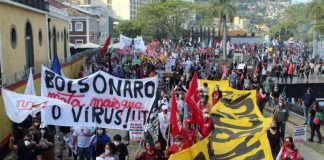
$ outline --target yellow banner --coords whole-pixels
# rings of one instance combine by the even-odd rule
[[[214,152],[212,159],[235,159],[239,160],[244,159],[272,159],[271,149],[269,143],[266,133],[266,130],[270,125],[272,118],[265,118],[260,112],[256,103],[256,90],[237,90],[230,88],[227,81],[215,81],[199,80],[200,86],[204,83],[207,83],[209,88],[209,96],[211,97],[212,92],[215,85],[219,85],[220,90],[223,92],[223,97],[217,104],[213,106],[210,113],[214,123],[215,129],[210,138],[212,148]]]
[[[209,137],[208,137],[203,140],[195,144],[189,148],[186,149],[178,153],[174,154],[170,156],[169,160],[210,160],[209,154],[208,153],[208,149]]]

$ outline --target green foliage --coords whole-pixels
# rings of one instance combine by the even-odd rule
[[[165,2],[150,3],[140,8],[139,9],[135,20],[137,25],[140,26],[142,33],[145,39],[159,38],[164,37],[168,37],[174,40],[178,40],[182,36],[186,34],[195,24],[194,14],[195,8],[193,4],[180,0],[169,0]]]
[[[118,22],[120,23],[116,26],[115,31],[115,37],[118,37],[120,33],[121,34],[125,36],[134,38],[141,35],[141,28],[138,26],[139,25],[131,21],[127,20],[126,20],[124,21]]]

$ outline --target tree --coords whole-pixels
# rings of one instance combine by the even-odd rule
[[[125,36],[134,38],[141,35],[141,29],[137,24],[133,22],[128,20],[126,20],[119,22],[120,23],[116,26],[115,31],[115,37],[118,37],[119,35],[120,34],[125,35]]]
[[[150,3],[138,9],[138,12],[136,16],[135,23],[141,28],[142,34],[146,39],[158,38],[163,37],[168,37],[174,41],[178,41],[182,36],[188,34],[195,25],[195,17],[194,19],[195,12],[193,3],[186,2],[181,0],[168,0],[164,2]],[[153,34],[156,37],[152,37]]]
[[[227,44],[226,46],[227,38],[227,21],[232,22],[233,22],[234,18],[234,17],[236,14],[236,10],[231,3],[232,3],[233,0],[214,0],[213,3],[212,7],[213,13],[214,16],[218,16],[219,20],[220,18],[219,25],[219,31],[218,29],[219,34],[217,35],[220,35],[221,24],[223,27],[223,60],[226,60],[227,54],[226,56],[227,48]]]
[[[312,21],[313,21],[312,29],[316,32],[320,34],[324,34],[324,0],[314,0],[307,6],[306,10],[306,14],[307,18],[308,18]]]

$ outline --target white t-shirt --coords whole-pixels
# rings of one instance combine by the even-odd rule
[[[81,148],[88,148],[90,144],[92,137],[93,136],[89,136],[83,135],[89,133],[89,128],[83,127],[76,127],[73,132],[73,136],[77,136],[77,146]]]

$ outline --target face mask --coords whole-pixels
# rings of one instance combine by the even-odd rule
[[[32,143],[28,140],[25,140],[24,142],[25,146],[30,146],[31,144]]]
[[[105,154],[110,154],[110,150],[109,149],[105,149]]]
[[[209,117],[209,114],[208,113],[204,113],[204,117],[207,118]]]
[[[276,127],[271,127],[272,130],[276,130],[278,128]]]
[[[163,113],[166,114],[167,114],[167,110],[163,110]]]
[[[40,123],[36,122],[35,121],[34,126],[38,126],[39,124]]]
[[[45,130],[41,129],[40,133],[41,131],[41,134],[43,134],[45,133]]]
[[[177,146],[180,146],[180,142],[175,142],[176,147]]]
[[[150,147],[146,147],[146,149],[148,152],[152,152],[154,150],[153,147],[152,147],[148,146]]]
[[[100,136],[101,135],[103,134],[103,130],[97,130],[97,132]]]
[[[117,146],[121,143],[116,141],[114,142],[116,146]]]
[[[284,146],[288,148],[289,146],[290,148],[290,142],[286,142],[285,141]]]

